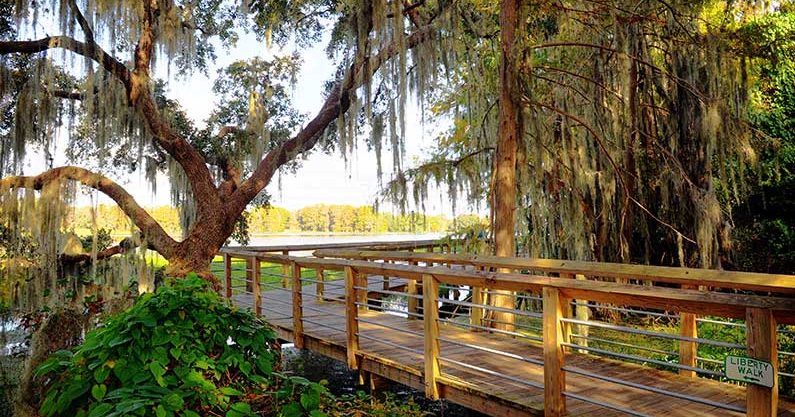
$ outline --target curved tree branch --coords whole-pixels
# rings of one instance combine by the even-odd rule
[[[370,76],[376,72],[385,62],[399,53],[398,46],[393,44],[383,49],[375,56],[359,60],[357,59],[345,78],[335,84],[317,115],[299,132],[292,138],[268,153],[259,164],[253,174],[239,186],[237,190],[231,196],[228,215],[236,218],[245,208],[248,203],[267,185],[274,174],[280,167],[300,154],[309,150],[316,144],[325,128],[338,117],[349,109],[351,102],[351,95],[362,83],[365,78],[364,70],[370,71]],[[432,25],[427,25],[408,36],[406,40],[406,48],[412,48],[432,38],[433,29]]]
[[[171,256],[178,243],[172,239],[145,209],[143,209],[125,189],[107,177],[76,166],[65,166],[52,169],[37,176],[10,176],[0,180],[0,189],[9,189],[24,188],[36,190],[41,190],[45,185],[67,179],[75,181],[101,192],[111,198],[143,233],[151,247],[167,258]]]
[[[129,69],[123,64],[105,51],[95,43],[91,42],[81,42],[73,38],[66,36],[49,36],[38,40],[20,41],[4,41],[0,42],[0,55],[4,55],[14,53],[19,53],[30,54],[42,52],[51,49],[64,49],[93,60],[99,64],[107,71],[116,77],[127,88],[128,94],[131,87],[131,75]]]

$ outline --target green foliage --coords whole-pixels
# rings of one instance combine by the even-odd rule
[[[279,354],[270,347],[276,335],[252,314],[231,308],[199,278],[192,276],[171,285],[162,287],[156,293],[142,295],[131,309],[111,318],[101,327],[87,334],[85,342],[73,351],[59,351],[37,369],[37,375],[47,377],[49,389],[39,411],[44,416],[76,416],[81,417],[135,415],[142,416],[179,416],[192,417],[209,414],[236,417],[252,415],[252,400],[272,387],[272,370]]]
[[[103,228],[96,229],[96,237],[93,235],[81,236],[80,239],[84,252],[90,253],[94,250],[101,251],[108,248],[113,242],[110,230]]]
[[[779,11],[752,20],[738,30],[741,47],[746,54],[753,59],[755,80],[749,115],[750,120],[764,146],[759,146],[759,168],[749,176],[755,178],[755,184],[747,197],[733,208],[735,225],[734,268],[764,272],[795,274],[795,217],[791,209],[795,201],[792,191],[795,187],[795,3],[789,1],[781,3]]]

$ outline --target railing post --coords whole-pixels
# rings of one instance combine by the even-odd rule
[[[293,274],[292,278],[293,292],[292,290],[293,298],[292,308],[293,312],[293,335],[295,347],[298,349],[304,349],[304,338],[302,314],[302,292],[301,267],[293,261],[291,264]]]
[[[325,289],[324,281],[325,277],[324,270],[321,266],[316,269],[316,294],[318,302],[322,302],[324,295],[324,287]]]
[[[356,370],[359,368],[357,353],[359,349],[358,308],[356,304],[358,298],[356,288],[356,274],[352,267],[346,265],[345,270],[345,276],[346,328],[347,340],[346,344],[347,362],[349,368]]]
[[[368,278],[365,274],[357,273],[356,272],[354,281],[356,286],[360,289],[356,289],[357,301],[359,303],[358,308],[362,310],[366,310],[370,308],[368,306],[369,304],[369,282]]]
[[[418,311],[418,298],[416,297],[418,294],[418,290],[417,281],[413,279],[408,279],[406,291],[408,295],[407,298],[407,305],[408,319],[410,320],[415,319]],[[419,263],[415,261],[410,261],[409,264],[415,266]]]
[[[246,265],[246,274],[245,272],[246,279],[245,284],[246,282],[246,292],[253,292],[253,257],[245,257]]]
[[[433,400],[438,400],[440,397],[437,380],[440,375],[440,365],[439,361],[440,349],[439,339],[438,302],[439,282],[432,275],[423,274],[423,289],[424,295],[423,299],[424,341],[424,351],[425,371],[424,375],[425,393],[427,397]]]
[[[772,417],[777,415],[778,407],[778,362],[776,321],[771,310],[759,308],[747,308],[746,312],[747,340],[749,357],[771,363],[773,375],[773,388],[748,383],[746,394],[746,401],[747,417]]]
[[[590,319],[590,308],[587,306],[588,300],[580,299],[582,300],[576,300],[576,304],[574,310],[576,320],[587,321]],[[575,327],[577,334],[585,337],[578,340],[579,344],[586,347],[588,346],[589,326],[585,325],[578,325]],[[586,275],[578,274],[574,276],[576,280],[587,280]],[[588,351],[580,350],[579,353],[585,353]]]
[[[390,278],[388,275],[384,275],[383,278],[383,290],[388,291],[390,288]],[[392,264],[394,262],[391,260],[386,260],[384,261],[388,264]]]
[[[282,288],[288,288],[290,280],[291,273],[290,268],[290,263],[286,262],[282,264]],[[281,253],[286,256],[289,256],[289,250],[285,250]]]
[[[564,298],[558,289],[545,287],[542,291],[543,295],[543,341],[544,363],[544,405],[545,417],[562,417],[566,411],[564,392],[566,387],[564,365],[564,355],[562,343],[564,343],[563,321],[564,311],[567,306]]]
[[[253,282],[254,311],[256,316],[260,316],[262,311],[261,282],[261,263],[260,258],[254,257],[253,264],[254,269]]]
[[[481,307],[474,307],[474,306],[470,308],[470,324],[474,326],[483,326],[484,309]],[[480,287],[471,287],[472,294],[471,299],[471,303],[475,305],[484,305],[484,301],[485,302],[483,289]],[[476,266],[474,270],[481,272],[485,269],[481,266]],[[474,327],[470,330],[475,331],[480,330]]]
[[[225,294],[227,299],[231,299],[232,295],[232,274],[231,259],[231,255],[227,253],[224,253],[224,266],[225,288]]]
[[[697,342],[691,341],[685,341],[679,340],[679,359],[680,365],[688,366],[693,368],[697,366],[697,356],[698,346]],[[680,335],[684,337],[694,338],[698,338],[696,315],[691,313],[680,313]],[[680,369],[679,374],[683,376],[696,377],[696,372],[692,370]],[[681,285],[681,289],[697,289],[697,286]]]

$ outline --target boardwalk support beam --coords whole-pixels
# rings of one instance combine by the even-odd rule
[[[293,261],[291,264],[293,275],[292,279],[293,291],[292,290],[293,298],[293,328],[294,344],[297,349],[303,349],[305,345],[304,342],[304,337],[302,311],[302,305],[303,303],[302,294],[301,267]]]
[[[772,417],[777,415],[778,407],[778,362],[776,322],[771,310],[759,308],[747,308],[746,313],[748,356],[752,358],[758,359],[772,364],[773,378],[773,387],[770,388],[754,384],[748,384],[746,394],[747,417]]]
[[[543,288],[543,341],[544,363],[544,407],[545,417],[560,417],[566,414],[565,398],[563,394],[566,388],[564,365],[564,353],[562,343],[564,343],[564,324],[561,320],[564,316],[564,310],[567,306],[565,299],[557,288]]]
[[[224,257],[224,265],[225,287],[225,294],[227,299],[231,299],[232,295],[232,276],[231,255],[225,252]]]
[[[254,270],[253,281],[254,310],[254,314],[259,317],[262,313],[262,308],[261,283],[261,262],[259,258],[254,257],[252,262]]]
[[[290,267],[290,263],[283,263],[282,266],[282,288],[288,288],[290,280],[291,274]],[[285,256],[289,256],[289,250],[285,250],[281,253]]]
[[[354,370],[359,370],[359,365],[357,355],[359,348],[358,308],[356,304],[357,300],[357,292],[355,288],[357,279],[356,274],[352,267],[348,266],[344,267],[345,275],[345,298],[346,306],[345,310],[346,318],[346,335],[347,333],[346,347],[347,361],[348,367]]]
[[[439,334],[438,307],[439,281],[435,279],[432,275],[423,274],[423,309],[424,331],[424,354],[425,368],[424,376],[425,394],[429,399],[436,400],[440,399],[440,393],[439,386],[437,381],[440,375],[440,364],[439,359],[440,351]]]

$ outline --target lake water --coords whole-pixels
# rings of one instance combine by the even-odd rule
[[[346,234],[314,234],[308,235],[294,234],[282,234],[255,236],[251,236],[249,246],[272,246],[293,245],[316,244],[341,243],[378,242],[388,242],[414,240],[419,240],[438,239],[444,237],[445,233],[428,233],[420,234],[398,233],[391,234],[368,234],[364,235]]]

